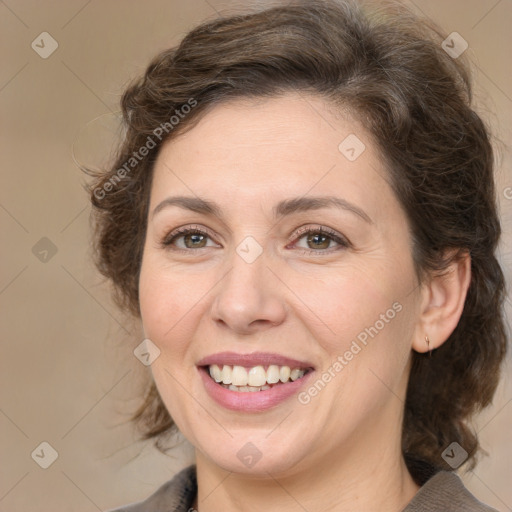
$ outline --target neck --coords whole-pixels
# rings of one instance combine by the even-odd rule
[[[220,510],[227,512],[274,510],[313,510],[321,512],[361,512],[371,510],[382,512],[397,512],[402,510],[413,497],[419,488],[410,475],[401,454],[399,432],[394,436],[385,435],[386,430],[376,433],[374,426],[371,430],[360,429],[349,442],[331,451],[328,458],[323,457],[319,464],[304,464],[302,468],[285,473],[254,476],[235,473],[224,470],[196,450],[198,489],[198,498],[194,504],[194,509],[200,512],[212,512]],[[390,438],[396,441],[390,445]]]

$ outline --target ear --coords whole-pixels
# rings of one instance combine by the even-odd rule
[[[422,297],[420,315],[414,334],[412,349],[423,353],[441,346],[449,337],[456,327],[460,319],[471,280],[471,257],[467,251],[456,256],[457,251],[452,250],[445,256],[454,257],[447,270],[440,275],[431,276],[430,281],[422,286]],[[428,336],[429,342],[427,345],[426,336]]]

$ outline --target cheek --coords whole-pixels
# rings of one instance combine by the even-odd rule
[[[198,302],[202,295],[196,286],[185,286],[191,278],[185,278],[178,272],[169,270],[161,259],[149,254],[143,261],[139,281],[139,295],[141,315],[145,336],[158,346],[161,352],[159,357],[151,364],[151,371],[161,397],[171,416],[182,432],[190,432],[187,401],[189,397],[182,384],[191,380],[190,372],[192,367],[187,361],[189,352],[189,340],[193,338],[195,326],[194,315],[198,314],[200,306]]]
[[[379,331],[387,330],[397,316],[397,310],[401,307],[393,304],[402,302],[404,288],[395,277],[391,268],[384,269],[376,266],[372,269],[366,264],[357,265],[351,264],[346,268],[328,269],[323,277],[318,275],[309,277],[303,275],[290,282],[290,288],[296,290],[303,303],[300,308],[308,315],[311,330],[322,344],[325,351],[331,354],[338,354],[346,350],[352,341],[358,337],[362,340],[369,336],[366,330],[376,324]]]
[[[196,314],[200,307],[200,299],[203,294],[200,284],[202,279],[191,277],[184,278],[179,272],[165,267],[165,264],[150,255],[143,260],[139,281],[139,297],[141,314],[145,335],[160,346],[169,345],[175,349],[179,347],[180,340],[186,340],[187,327],[190,323],[189,318]],[[190,283],[194,283],[193,287]]]

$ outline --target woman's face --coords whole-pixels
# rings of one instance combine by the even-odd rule
[[[320,98],[290,94],[268,100],[234,101],[214,107],[191,131],[163,145],[154,170],[145,246],[140,277],[140,305],[145,335],[161,350],[151,368],[162,398],[177,426],[196,448],[198,456],[232,472],[285,475],[316,466],[321,469],[357,458],[367,465],[400,448],[401,420],[409,367],[412,340],[420,309],[420,292],[415,278],[407,220],[387,181],[383,161],[363,126],[348,116],[336,116]]]

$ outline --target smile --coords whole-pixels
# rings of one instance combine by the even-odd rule
[[[289,398],[299,393],[314,372],[314,368],[310,363],[270,353],[237,354],[232,352],[225,352],[206,357],[196,364],[207,395],[216,403],[227,409],[242,412],[261,412],[279,405]]]
[[[273,386],[295,381],[303,377],[308,371],[308,369],[296,368],[291,369],[287,366],[270,365],[266,367],[259,365],[250,368],[246,368],[242,366],[223,365],[222,368],[215,364],[208,367],[211,378],[225,388],[232,391],[243,392],[251,392],[264,391],[269,389]]]

